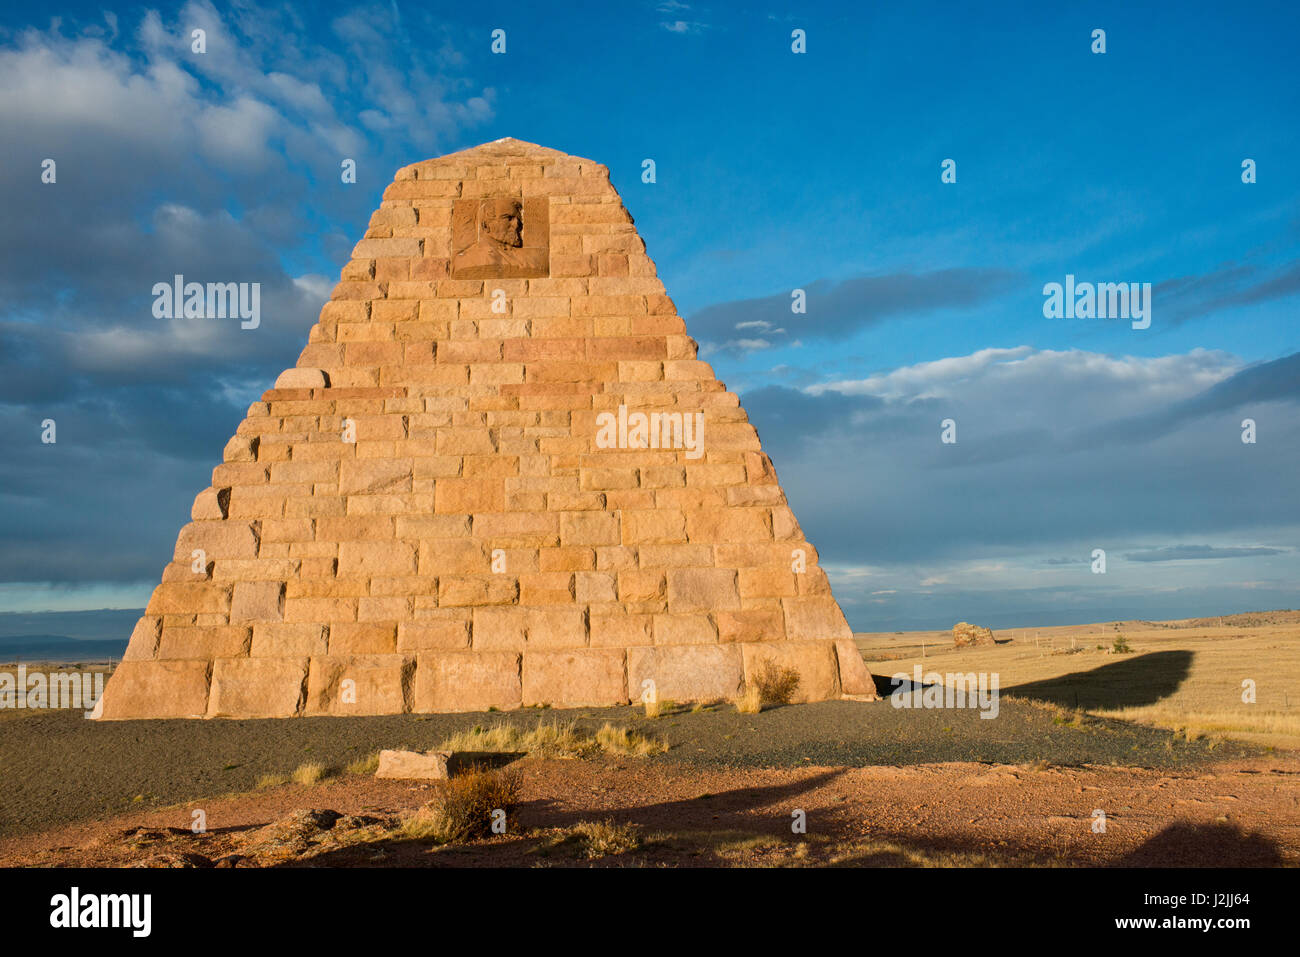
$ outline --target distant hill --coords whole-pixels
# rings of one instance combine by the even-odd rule
[[[143,613],[143,608],[131,609],[101,609],[81,611],[21,612],[0,612],[0,640],[52,636],[69,639],[104,640],[116,640],[127,641],[136,623]]]
[[[99,609],[86,611],[56,612],[0,613],[0,663],[11,663],[17,660],[70,662],[120,659],[125,651],[131,631],[144,609]]]
[[[0,663],[12,663],[16,661],[96,662],[112,658],[120,660],[126,649],[127,639],[115,640],[76,639],[58,635],[25,635],[0,638]]]
[[[1148,623],[1155,627],[1178,628],[1233,627],[1256,627],[1300,623],[1300,610],[1272,610],[1178,620],[1173,620]]]
[[[1300,624],[1300,610],[1279,609],[1194,618],[1162,620],[1130,619],[1060,625],[1031,625],[992,629],[997,638],[1014,637],[1016,632],[1023,635],[1032,630],[1060,634],[1082,629],[1111,632],[1117,632],[1147,629],[1186,629],[1279,627]],[[857,638],[877,638],[904,635],[924,635],[943,640],[951,636],[951,628],[866,632],[853,632]]]

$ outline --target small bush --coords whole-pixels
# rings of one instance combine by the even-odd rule
[[[1112,652],[1118,654],[1124,654],[1131,653],[1133,649],[1129,645],[1125,636],[1121,633],[1116,635],[1112,645]]]
[[[612,855],[616,855],[635,850],[641,846],[641,838],[637,826],[632,824],[617,824],[609,819],[601,821],[582,821],[568,828],[550,842],[549,849],[570,852],[590,860]]]
[[[438,797],[404,819],[399,829],[402,836],[413,839],[432,839],[444,842],[470,840],[491,835],[492,813],[497,810],[504,810],[508,817],[518,801],[522,786],[521,774],[515,768],[485,771],[476,768],[450,779]]]
[[[763,705],[785,705],[790,703],[800,683],[799,673],[795,669],[779,666],[769,659],[765,659],[757,669],[753,677],[753,683],[757,688]]]

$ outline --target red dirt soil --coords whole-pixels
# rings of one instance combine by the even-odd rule
[[[391,829],[401,815],[431,800],[439,783],[395,782],[351,774],[310,787],[287,785],[0,840],[0,865],[9,866],[347,866],[764,865],[768,864],[1174,866],[1294,866],[1300,862],[1300,756],[1233,761],[1195,770],[1165,771],[1118,767],[1038,767],[957,763],[904,767],[757,769],[715,769],[635,759],[560,760],[526,758],[514,764],[522,774],[522,799],[511,812],[506,835],[448,846],[401,837]],[[553,852],[549,847],[577,822],[599,820],[637,825],[641,847],[596,858]],[[305,839],[269,846],[256,830],[307,807],[357,816]],[[207,833],[191,834],[192,811],[206,812]],[[807,835],[791,833],[792,813],[806,812]],[[348,841],[347,833],[370,824],[377,837]],[[1094,832],[1094,810],[1105,811],[1105,833]]]

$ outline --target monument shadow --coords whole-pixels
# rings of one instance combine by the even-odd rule
[[[1002,688],[1002,695],[1032,699],[1074,709],[1117,709],[1152,705],[1176,693],[1189,675],[1194,653],[1183,650],[1171,650],[1131,656],[1090,670]]]

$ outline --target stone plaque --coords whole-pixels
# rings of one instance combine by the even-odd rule
[[[549,221],[548,198],[522,199],[502,196],[456,200],[453,207],[453,252],[451,275],[456,278],[531,278],[549,276]]]

